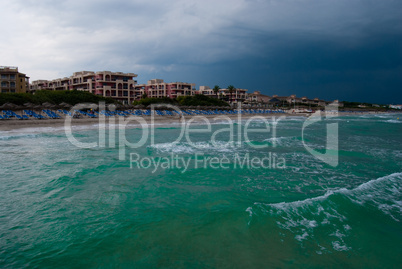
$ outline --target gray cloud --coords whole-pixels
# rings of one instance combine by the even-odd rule
[[[200,1],[178,0],[174,1],[72,0],[68,1],[32,0],[15,0],[2,3],[0,10],[0,23],[10,27],[3,27],[0,43],[0,57],[2,65],[17,65],[34,79],[66,76],[76,70],[116,70],[138,72],[142,81],[151,78],[145,76],[162,74],[168,77],[178,77],[184,68],[199,73],[228,62],[236,65],[274,67],[292,72],[298,69],[323,70],[328,69],[339,69],[344,65],[350,69],[368,68],[380,64],[383,70],[401,60],[400,50],[402,27],[399,11],[402,7],[400,1],[387,0],[383,1],[363,0],[352,1],[340,0],[315,1],[311,0],[240,0]],[[370,53],[376,53],[374,62],[365,59]],[[213,83],[207,74],[205,84]],[[384,59],[393,58],[388,65]]]

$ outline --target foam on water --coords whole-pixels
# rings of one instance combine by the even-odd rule
[[[296,137],[274,137],[263,140],[263,141],[270,142],[268,143],[277,145],[281,146],[285,146],[288,147],[296,145],[296,144],[300,146],[302,144],[301,140]]]
[[[294,235],[294,239],[300,242],[310,239],[317,240],[316,236],[317,230],[325,229],[331,231],[328,236],[332,239],[332,248],[337,251],[347,251],[352,249],[347,244],[347,238],[353,228],[353,224],[348,222],[348,218],[338,204],[341,200],[345,199],[359,206],[367,208],[373,207],[397,222],[402,222],[402,173],[395,173],[390,175],[366,182],[353,189],[340,188],[340,189],[327,191],[324,195],[299,201],[275,203],[271,204],[257,203],[253,206],[246,209],[250,218],[249,223],[252,223],[252,218],[256,215],[255,211],[275,217],[277,226],[282,229],[290,231]]]
[[[402,121],[400,120],[391,119],[383,122],[392,123],[402,123]]]
[[[319,160],[303,147],[301,137],[302,118],[278,121],[277,138],[272,138],[272,133],[249,135],[249,141],[231,145],[225,140],[233,138],[223,132],[215,145],[211,143],[211,134],[194,134],[194,146],[185,139],[178,143],[165,143],[179,138],[180,124],[157,123],[154,137],[157,144],[132,149],[142,157],[159,160],[173,152],[180,158],[199,152],[212,157],[250,154],[250,157],[266,157],[269,152],[286,159],[286,169],[222,169],[209,167],[197,169],[161,169],[152,174],[152,169],[131,168],[128,160],[119,160],[119,147],[108,146],[85,149],[75,147],[67,139],[63,130],[36,128],[16,130],[12,132],[0,132],[1,181],[0,188],[0,268],[9,268],[70,266],[81,267],[232,267],[281,268],[286,267],[311,268],[373,267],[396,268],[401,264],[400,250],[402,219],[401,183],[402,151],[399,124],[382,122],[390,119],[395,120],[397,116],[360,118],[356,115],[352,117],[339,117],[340,121],[339,166],[332,167]],[[325,132],[326,122],[310,126],[308,139],[315,149],[326,143],[319,131]],[[78,126],[73,135],[84,142],[96,141],[98,124],[90,126]],[[140,136],[141,130],[126,130],[130,142]],[[223,121],[212,129],[227,128],[227,122]],[[267,148],[253,148],[250,144],[267,146]],[[138,126],[129,121],[127,129]],[[275,141],[278,147],[269,147]],[[113,128],[120,128],[117,121]]]
[[[149,149],[155,149],[159,152],[178,153],[193,153],[201,151],[211,152],[225,152],[229,153],[235,151],[234,143],[232,143],[225,141],[215,141],[215,145],[211,142],[199,142],[189,143],[185,142],[175,143],[160,143],[153,145],[148,146]]]

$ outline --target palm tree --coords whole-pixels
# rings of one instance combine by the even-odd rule
[[[231,102],[232,98],[232,93],[234,92],[235,88],[233,85],[229,85],[227,88],[230,95],[229,104]]]
[[[218,97],[218,93],[220,89],[221,88],[217,85],[215,85],[213,89],[214,92],[216,96],[217,99]]]

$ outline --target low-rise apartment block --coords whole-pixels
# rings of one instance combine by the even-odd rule
[[[207,86],[200,86],[198,92],[197,90],[197,94],[202,94],[211,97],[216,97],[223,100],[227,101],[231,103],[244,102],[247,98],[247,89],[239,89],[235,88],[231,93],[228,89],[221,89],[216,93],[215,94],[214,90]]]
[[[230,103],[234,103],[243,102],[246,100],[247,94],[248,89],[242,89],[236,88],[231,92],[230,93],[229,89],[220,89],[218,95],[219,93],[219,97],[229,102]]]
[[[273,95],[273,98],[275,98],[281,101],[285,102],[289,104],[296,104],[311,105],[324,106],[328,103],[326,101],[318,99],[319,98],[309,99],[306,97],[298,97],[295,95],[285,96],[281,96]]]
[[[173,82],[167,83],[163,81],[165,80],[159,79],[152,79],[147,82],[147,84],[139,84],[134,86],[136,95],[136,100],[140,100],[145,93],[147,97],[158,98],[166,97],[171,98],[176,98],[180,96],[191,96],[195,94],[195,92],[193,89],[195,86],[195,84],[183,82]]]
[[[1,93],[23,93],[27,92],[27,89],[29,89],[29,77],[25,74],[21,73],[18,71],[18,67],[4,66],[0,66],[0,81]]]
[[[30,89],[33,92],[40,90],[72,90],[87,91],[100,96],[110,97],[126,104],[133,102],[136,96],[135,91],[136,80],[137,74],[132,73],[128,73],[105,71],[96,72],[90,71],[82,71],[73,73],[73,75],[69,77],[55,79],[50,81],[46,80],[37,80],[32,82]]]
[[[252,104],[268,103],[268,102],[273,98],[267,95],[261,94],[261,92],[259,91],[254,91],[253,93],[249,93],[247,96],[247,103]]]

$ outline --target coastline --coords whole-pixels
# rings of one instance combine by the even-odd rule
[[[24,120],[12,119],[0,121],[0,131],[12,131],[27,128],[44,128],[53,127],[58,129],[66,124],[66,117],[62,117],[61,119],[34,119]],[[101,118],[71,118],[71,124],[72,128],[80,126],[80,127],[87,126],[89,128],[100,123],[109,124],[119,124],[121,119],[128,121],[128,118],[121,118],[117,116],[112,117],[107,117],[103,123]],[[169,125],[181,124],[181,119],[177,116],[155,116],[153,118],[150,116],[136,116],[144,121],[148,124]],[[189,119],[195,118],[194,123],[203,122],[202,118],[197,119],[194,117],[203,117],[211,121],[215,119],[220,121],[226,118],[233,120],[237,120],[240,115],[185,115],[183,117],[186,123]],[[300,115],[292,114],[279,114],[251,114],[241,115],[240,119],[248,119],[257,116],[262,116],[267,119],[275,117],[286,116],[299,116],[306,117],[307,114]],[[129,125],[136,124],[140,126],[140,122],[133,120],[128,123]]]
[[[66,124],[66,117],[64,116],[60,119],[34,119],[22,120],[16,119],[0,120],[0,131],[12,131],[27,128],[46,128],[53,127],[58,129]],[[151,116],[137,116],[144,120],[147,124],[170,125],[180,124],[180,118],[177,116],[160,116],[154,115],[153,120]],[[295,114],[287,113],[273,114],[241,114],[241,119],[248,119],[257,116],[269,119],[275,117],[277,118],[282,116],[289,117],[307,117],[311,114],[305,113],[297,113]],[[92,118],[86,117],[84,118],[71,118],[71,127],[79,127],[87,126],[89,128],[100,123],[100,118]],[[185,115],[184,118],[186,122],[190,119],[201,116],[209,120],[229,118],[229,119],[234,120],[239,119],[239,115]],[[359,112],[355,113],[351,112],[338,112],[338,116],[366,115],[369,114],[379,114],[381,113],[365,112]],[[103,123],[110,124],[119,124],[119,116],[107,117]],[[130,123],[136,123],[140,125],[139,121],[130,121]],[[194,120],[195,123],[203,121],[201,120]]]

